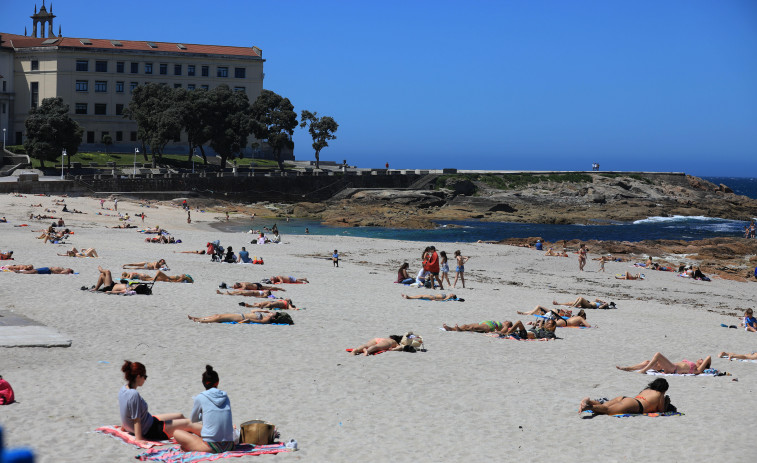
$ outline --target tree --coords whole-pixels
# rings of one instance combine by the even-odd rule
[[[128,106],[124,111],[124,116],[137,122],[138,128],[138,137],[149,146],[153,157],[153,168],[157,163],[156,156],[160,157],[165,146],[169,142],[180,137],[182,125],[183,102],[179,99],[184,95],[162,84],[149,83],[143,86],[139,86],[133,91],[131,100]]]
[[[281,153],[283,148],[293,148],[294,144],[292,140],[293,131],[298,125],[296,113],[292,104],[289,100],[271,91],[263,89],[260,95],[252,105],[252,129],[257,139],[266,141],[272,148],[280,170],[284,171]]]
[[[69,115],[69,106],[59,97],[43,99],[39,107],[33,108],[25,122],[25,127],[27,135],[24,146],[29,155],[39,160],[43,169],[45,160],[51,161],[61,155],[65,148],[70,159],[77,152],[82,140],[83,129]]]
[[[210,145],[221,157],[221,167],[225,168],[227,159],[232,159],[247,145],[247,139],[251,132],[251,108],[246,93],[239,91],[233,91],[226,85],[221,85],[208,92],[208,118],[207,122],[210,134]]]
[[[188,91],[182,90],[185,94],[184,100],[185,104],[182,114],[182,125],[188,136],[190,159],[194,154],[193,149],[198,146],[201,152],[204,164],[207,165],[207,158],[204,149],[204,145],[210,141],[211,135],[210,125],[211,113],[209,91],[202,89]]]
[[[322,149],[329,146],[327,141],[338,138],[333,134],[338,130],[338,125],[332,117],[328,116],[317,117],[317,112],[311,112],[304,109],[301,114],[301,122],[300,127],[304,128],[309,125],[308,130],[313,140],[312,146],[315,151],[316,169],[319,169],[319,154]]]
[[[102,136],[102,143],[105,145],[106,149],[106,153],[109,153],[109,146],[113,144],[113,140],[111,136],[108,134]]]

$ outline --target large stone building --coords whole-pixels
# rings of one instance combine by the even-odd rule
[[[259,48],[160,42],[63,37],[59,25],[58,36],[54,36],[52,4],[48,12],[43,2],[38,12],[35,6],[31,36],[5,33],[0,33],[0,128],[6,130],[7,144],[22,144],[25,136],[24,122],[31,108],[35,107],[46,97],[61,97],[70,107],[72,117],[85,129],[80,151],[104,150],[103,137],[108,134],[113,142],[112,151],[128,152],[139,146],[136,123],[121,116],[124,108],[129,104],[132,90],[140,84],[159,83],[178,88],[195,89],[211,89],[222,84],[247,94],[252,103],[262,91],[264,78],[262,52]],[[181,140],[170,143],[165,152],[187,153],[188,145],[184,133]]]

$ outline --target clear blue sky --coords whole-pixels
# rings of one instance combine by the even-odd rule
[[[592,162],[599,162],[603,170],[682,171],[696,175],[757,176],[757,0],[638,0],[408,1],[288,0],[153,1],[133,0],[129,2],[58,0],[53,3],[56,27],[61,24],[64,36],[262,47],[266,62],[264,87],[289,98],[298,112],[305,109],[334,117],[340,125],[336,140],[320,154],[323,160],[347,160],[362,167],[427,168],[561,170],[589,169]],[[25,26],[31,31],[32,0],[1,0],[0,31],[22,34]],[[297,159],[314,159],[308,132],[298,128],[295,137]]]

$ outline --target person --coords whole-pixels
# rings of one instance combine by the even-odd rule
[[[426,278],[428,273],[427,270],[427,262],[430,255],[430,245],[424,249],[422,255],[422,259],[421,268],[418,273],[416,278],[416,282],[419,287],[425,285]],[[433,283],[431,282],[428,284],[430,285]]]
[[[556,313],[555,310],[549,309],[538,304],[533,310],[527,312],[523,311],[517,311],[517,314],[524,315],[540,315],[555,319],[559,317],[572,317],[572,311],[569,310],[557,309]]]
[[[111,272],[110,270],[106,270],[99,266],[97,267],[100,273],[96,285],[90,290],[94,292],[97,291],[112,294],[122,294],[128,291],[128,284],[120,283],[114,283]]]
[[[693,274],[693,278],[704,281],[710,281],[710,278],[703,274],[703,273],[699,267],[698,266],[694,268]]]
[[[237,259],[233,251],[233,250],[232,246],[228,246],[226,250],[226,253],[224,258],[223,261],[227,263],[234,263],[238,260]]]
[[[146,217],[146,215],[143,211],[141,214],[141,221],[143,224]],[[136,229],[136,226],[135,227]]]
[[[197,424],[193,424],[180,413],[174,413],[155,415],[151,415],[148,410],[148,404],[138,393],[137,388],[143,386],[148,377],[145,366],[139,362],[133,362],[126,360],[121,369],[127,382],[120,390],[118,398],[122,427],[125,431],[134,435],[138,444],[147,441],[161,441],[170,439],[178,429],[199,435],[203,426]]]
[[[577,299],[571,302],[561,303],[556,302],[558,301],[553,301],[553,305],[560,305],[564,306],[580,308],[589,309],[612,309],[616,308],[614,302],[608,303],[599,299],[596,299],[592,302],[585,298],[579,296]]]
[[[556,328],[556,321],[552,319],[539,321],[532,329],[527,330],[524,324],[519,320],[506,329],[500,330],[501,336],[513,336],[520,340],[531,339],[556,339],[556,336],[554,332]]]
[[[16,270],[15,273],[30,274],[71,274],[75,273],[72,268],[52,267],[41,267],[34,269],[34,268],[26,270]]]
[[[332,255],[332,260],[334,268],[335,267],[339,267],[339,256],[338,251],[339,250],[335,249]]]
[[[0,252],[0,260],[14,260],[12,256],[13,256],[13,251],[9,251],[4,253]]]
[[[241,296],[252,297],[268,298],[272,294],[270,290],[236,290],[223,292],[219,290],[215,290],[217,294],[235,295]]]
[[[0,223],[6,223],[8,222],[5,216],[4,215],[1,219],[0,217]]]
[[[252,259],[250,259],[249,254],[245,247],[242,247],[242,249],[239,253],[237,261],[239,263],[252,263]]]
[[[266,240],[265,236],[263,232],[260,232],[257,242],[258,245],[262,245],[266,244]]]
[[[415,279],[409,276],[408,272],[409,264],[408,262],[404,262],[398,270],[397,278],[396,283],[405,284],[410,284],[416,281]]]
[[[599,261],[600,266],[598,270],[604,273],[605,272],[605,268],[606,256],[602,255]]]
[[[145,281],[153,281],[189,283],[194,283],[193,279],[190,274],[172,275],[167,275],[162,271],[158,270],[154,276],[149,274],[134,272],[122,272],[122,278],[127,279],[131,279]]]
[[[84,249],[80,251],[75,248],[77,247],[72,247],[72,249],[63,254],[58,253],[57,255],[61,256],[78,257],[92,257],[96,258],[99,257],[95,249],[91,248]]]
[[[647,387],[634,397],[620,396],[604,403],[593,400],[587,397],[582,400],[579,409],[579,413],[589,410],[596,414],[616,415],[623,414],[639,414],[661,412],[666,411],[666,396],[665,394],[669,387],[667,380],[664,378],[658,378],[647,385]]]
[[[383,351],[400,351],[404,348],[398,344],[402,341],[402,336],[396,335],[391,335],[387,338],[375,338],[353,349],[351,353],[353,355],[357,355],[362,354],[366,356],[374,354]]]
[[[748,308],[745,312],[743,321],[743,325],[746,331],[757,332],[757,318],[754,317],[752,308]]]
[[[115,198],[114,201],[114,211],[118,211],[118,198]]]
[[[199,250],[195,251],[174,251],[174,253],[184,253],[193,254],[204,255],[206,254],[206,250]]]
[[[582,243],[579,248],[578,254],[579,264],[579,270],[583,272],[586,262],[587,254],[587,250],[586,245]]]
[[[190,418],[191,423],[201,422],[202,426],[200,435],[180,430],[174,431],[174,438],[183,450],[189,452],[221,453],[235,449],[234,432],[230,402],[226,392],[218,389],[219,381],[219,376],[212,366],[207,365],[201,381],[206,390],[194,397],[194,402]]]
[[[543,250],[543,245],[541,241],[539,240],[537,240],[534,246],[535,249],[540,251]]]
[[[12,265],[4,266],[5,270],[7,270],[12,271],[17,273],[21,271],[31,270],[34,269],[34,265],[20,264],[16,264]]]
[[[287,291],[284,289],[279,287],[273,286],[266,286],[260,283],[254,282],[237,282],[232,285],[232,289],[253,290],[260,290],[283,291]]]
[[[440,269],[439,257],[434,246],[430,246],[429,249],[428,257],[426,261],[425,268],[430,275],[433,288],[433,281],[435,280],[438,282],[440,290],[443,290],[443,283],[439,277]]]
[[[284,299],[276,299],[249,304],[241,301],[238,305],[249,308],[268,309],[276,309],[285,310],[290,308],[295,310],[299,310],[293,303],[291,299],[288,298]]]
[[[121,229],[138,228],[136,227],[138,226],[126,223],[125,223],[116,226],[110,227],[113,228]]]
[[[266,310],[256,309],[246,313],[236,313],[218,314],[202,317],[187,316],[191,320],[200,323],[224,323],[229,322],[246,323],[263,324],[280,323],[293,324],[289,316],[280,312],[273,312]]]
[[[453,288],[455,288],[459,277],[460,281],[461,279],[462,287],[465,288],[464,273],[464,264],[468,261],[470,257],[463,257],[460,250],[456,250],[454,254],[456,259],[456,273],[455,280],[453,284]]]
[[[156,262],[141,262],[137,263],[125,264],[121,267],[125,269],[130,268],[153,270],[158,270],[162,268],[166,267],[166,262],[163,258]]]
[[[565,319],[559,316],[555,319],[557,327],[583,327],[590,328],[591,326],[586,320],[587,317],[585,312],[582,308],[576,315]]]
[[[591,327],[591,325],[587,323],[586,319],[587,317],[585,311],[582,309],[578,312],[576,316],[572,316],[569,311],[567,312],[561,310],[557,312],[550,310],[545,307],[537,305],[531,312],[524,312],[518,311],[517,314],[528,315],[540,315],[548,319],[556,320],[556,327]]]
[[[638,280],[643,279],[645,278],[644,274],[638,273],[634,275],[627,271],[626,271],[625,275],[615,276],[616,279],[627,280]]]
[[[305,232],[305,234],[309,234],[309,228],[306,227]]]
[[[442,294],[426,295],[421,295],[409,296],[402,293],[402,297],[406,299],[417,299],[433,301],[446,301],[450,300],[455,301],[464,301],[464,299],[459,299],[455,294],[451,294],[447,295],[448,294],[440,293]]]
[[[440,279],[443,283],[446,280],[448,287],[451,285],[448,274],[449,272],[449,267],[447,255],[445,251],[442,251],[439,253],[440,257]]]
[[[564,249],[562,253],[556,251],[555,252],[551,246],[545,253],[544,255],[547,256],[566,257],[568,257],[567,251],[566,253]]]
[[[305,278],[297,278],[290,276],[272,276],[270,279],[272,284],[280,284],[284,283],[293,284],[306,284],[310,282]]]
[[[726,358],[730,360],[734,359],[751,360],[757,360],[757,352],[753,352],[752,354],[739,354],[728,352],[723,351],[718,354],[718,358]]]
[[[271,239],[271,242],[276,244],[281,242],[281,235],[274,231],[273,236]]]
[[[104,205],[105,199],[100,199],[101,210],[102,209],[104,209]]]
[[[446,324],[442,325],[445,331],[471,331],[481,333],[485,333],[496,332],[509,329],[512,325],[512,322],[508,321],[504,321],[500,322],[496,321],[487,320],[476,324],[455,325],[451,327]]]
[[[182,207],[184,210],[188,210],[188,207],[186,199],[184,199],[182,203]]]
[[[191,224],[191,211],[187,209],[187,223],[190,224]]]
[[[645,361],[638,364],[626,367],[616,366],[617,369],[625,371],[637,371],[644,374],[649,370],[653,370],[670,374],[700,374],[711,366],[711,357],[701,358],[694,362],[684,359],[680,362],[674,363],[669,360],[659,352],[654,354],[651,360]]]
[[[227,222],[230,220],[229,213],[227,210],[225,213],[225,218]]]

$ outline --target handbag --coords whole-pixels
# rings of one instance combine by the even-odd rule
[[[272,444],[275,439],[276,429],[274,424],[261,420],[251,420],[240,424],[240,443],[244,443],[256,445],[265,445]]]

